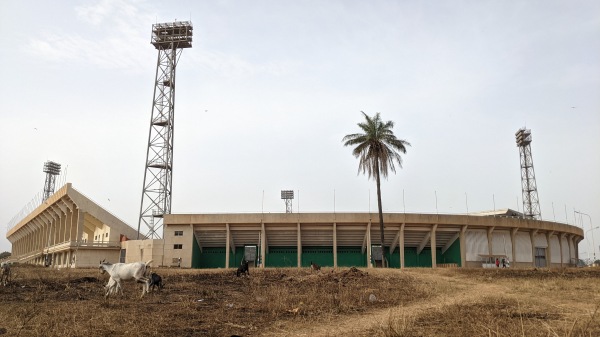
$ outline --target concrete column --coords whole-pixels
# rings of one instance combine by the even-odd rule
[[[337,268],[337,256],[338,258],[337,249],[337,227],[335,221],[333,224],[333,258],[334,268]]]
[[[230,230],[229,225],[230,224],[226,223],[226,256],[225,267],[226,269],[229,268],[230,254]]]
[[[66,217],[63,213],[59,212],[58,211],[58,216],[60,220],[61,226],[60,224],[61,229],[60,238],[59,240],[61,243],[66,241],[67,225]]]
[[[510,262],[517,262],[516,237],[517,231],[518,233],[518,228],[513,228],[510,233],[511,237],[512,251],[512,261]]]
[[[489,255],[493,255],[493,235],[494,227],[489,227],[487,230],[488,249],[488,253]]]
[[[563,254],[563,246],[562,241],[565,235],[564,233],[560,233],[562,234],[558,235],[559,244],[560,254],[560,264],[561,268],[564,267]]]
[[[553,236],[553,232],[546,232],[547,247],[546,250],[547,263],[547,267],[551,267],[552,260],[552,256],[551,239],[550,241],[552,234]]]
[[[367,228],[366,236],[367,238],[366,248],[367,254],[367,262],[368,260],[367,266],[368,268],[372,268],[373,267],[371,261],[371,248],[372,250],[371,243],[371,221],[369,221]]]
[[[530,238],[532,249],[532,267],[536,267],[535,262],[535,235],[537,234],[537,230],[534,230],[530,231]]]
[[[404,236],[405,228],[405,223],[402,223],[401,226],[400,230],[399,245],[400,261],[400,265],[401,269],[405,269],[405,254],[404,250],[405,242]]]
[[[26,233],[24,238],[25,244],[25,248],[27,255],[30,251],[30,244],[29,246],[30,237],[31,233],[29,232],[27,233]]]
[[[53,206],[49,211],[52,212],[52,216],[54,217],[55,233],[55,244],[58,244],[62,242],[63,226],[63,220],[60,212],[56,212]]]
[[[302,252],[301,233],[301,226],[299,221],[297,224],[297,267],[300,268],[302,267],[302,262],[301,264],[302,258]]]
[[[73,221],[74,215],[73,217],[73,212],[67,209],[67,216],[66,214],[68,225],[68,230],[69,228],[68,235],[68,240],[69,242],[74,241],[74,226]]]
[[[76,240],[78,244],[82,241],[83,233],[84,220],[85,216],[85,212],[84,212],[79,209],[77,209],[77,227]]]
[[[573,256],[571,256],[572,247],[573,241],[573,237],[572,235],[568,235],[567,238],[568,247],[569,251],[569,260],[573,259]],[[570,263],[572,261],[569,261],[569,262]],[[578,259],[578,256],[577,257]]]
[[[459,234],[460,253],[461,259],[461,267],[466,267],[466,231],[468,227],[468,225],[462,225]]]
[[[438,224],[434,224],[431,231],[431,239],[430,237],[431,250],[432,268],[437,268],[437,260],[436,251],[437,253],[436,246],[436,232]]]
[[[265,268],[266,262],[266,232],[264,222],[261,222],[261,257],[262,259],[261,268]]]

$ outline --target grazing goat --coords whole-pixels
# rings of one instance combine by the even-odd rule
[[[150,280],[149,287],[151,286],[152,287],[151,290],[154,291],[154,287],[158,287],[159,292],[163,287],[163,284],[162,279],[159,275],[154,272],[151,272],[149,280]]]
[[[311,270],[316,271],[320,271],[321,267],[318,264],[314,263],[312,261],[310,262],[311,268]]]
[[[241,265],[238,268],[236,272],[236,276],[238,277],[242,274],[249,276],[249,270],[248,261],[244,259],[241,261]]]
[[[123,294],[121,284],[111,277],[109,280],[109,281],[105,287],[106,294],[108,294],[104,296],[106,296],[119,293],[120,292],[122,296]]]
[[[11,270],[10,265],[8,262],[2,262],[0,265],[0,283],[5,286],[9,283],[10,279]]]
[[[119,291],[122,293],[121,281],[126,281],[134,278],[138,283],[142,283],[143,285],[141,297],[148,292],[149,286],[149,282],[148,278],[144,277],[147,267],[152,261],[145,262],[123,263],[118,263],[112,264],[107,262],[103,261],[100,261],[99,270],[103,275],[106,271],[110,276],[110,280],[105,288],[106,290],[105,297],[107,297],[111,294],[115,293]]]

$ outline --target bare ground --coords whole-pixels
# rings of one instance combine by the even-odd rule
[[[99,274],[96,269],[56,270],[26,266],[14,266],[12,282],[6,287],[0,287],[0,335],[15,336],[278,336],[456,336],[600,336],[600,268],[550,270],[408,269],[404,271],[345,268],[336,270],[324,268],[319,274],[306,269],[252,269],[250,277],[235,277],[233,270],[209,270],[153,269],[165,280],[165,288],[140,299],[141,285],[131,282],[124,284],[125,295],[104,299],[103,292],[108,276]]]

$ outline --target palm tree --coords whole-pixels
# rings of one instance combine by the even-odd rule
[[[359,128],[365,133],[358,133],[346,135],[343,139],[344,146],[356,146],[353,150],[353,155],[359,159],[358,173],[367,173],[369,178],[375,177],[377,188],[377,193],[381,241],[383,266],[387,268],[384,240],[384,226],[381,197],[380,180],[380,176],[387,178],[389,170],[396,173],[394,162],[397,162],[399,167],[402,168],[402,158],[400,152],[406,154],[406,147],[411,145],[408,141],[397,138],[392,131],[394,124],[392,121],[382,122],[379,112],[372,117],[361,111],[365,118],[364,122],[358,123]]]

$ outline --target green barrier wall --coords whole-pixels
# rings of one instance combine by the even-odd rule
[[[363,255],[361,247],[337,247],[338,267],[367,267],[367,258],[366,251]]]
[[[244,257],[244,247],[236,247],[235,249],[235,253],[230,252],[229,267],[234,268],[236,268],[240,266],[241,262]]]
[[[463,266],[461,265],[460,246],[460,240],[457,239],[446,251],[442,256],[438,255],[438,258],[437,263],[456,263],[459,267]]]
[[[225,263],[225,247],[205,248],[201,252],[195,239],[193,237],[192,262],[192,268],[223,268]],[[270,247],[266,257],[266,267],[297,267],[297,247]],[[323,266],[333,267],[333,247],[303,247],[302,258],[302,267],[310,267],[311,261]],[[338,247],[338,267],[367,267],[366,251],[363,255],[361,247]],[[431,267],[431,248],[425,248],[418,256],[415,248],[405,248],[405,267]],[[440,247],[436,251],[436,260],[438,264],[447,263],[455,263],[461,267],[460,248],[460,241],[456,240],[443,255]],[[230,253],[229,267],[236,268],[244,256],[244,247],[236,247],[235,253]],[[386,254],[391,268],[400,268],[399,248],[396,248],[392,254]]]
[[[333,267],[333,247],[302,247],[302,267],[310,267],[310,262],[312,261],[320,266],[324,266]]]
[[[269,250],[266,254],[266,267],[297,267],[297,247],[269,247]]]
[[[416,253],[416,248],[405,248],[405,267],[432,267],[431,259],[432,253],[431,248],[424,248],[418,256]],[[461,266],[460,251],[460,244],[457,239],[443,255],[441,252],[442,248],[436,248],[436,264],[455,263],[459,266]],[[399,268],[400,266],[399,250],[396,248],[391,257],[388,254],[388,258],[390,262],[390,266],[394,268]]]

